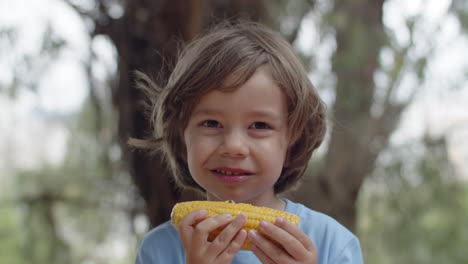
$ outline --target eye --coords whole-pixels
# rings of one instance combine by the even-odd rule
[[[257,129],[269,129],[271,128],[267,123],[263,122],[256,122],[252,124],[250,128]]]
[[[207,120],[205,121],[204,121],[201,125],[205,127],[214,128],[220,128],[221,126],[219,122],[214,120]]]

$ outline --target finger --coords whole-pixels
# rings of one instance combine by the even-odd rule
[[[307,251],[298,239],[286,231],[279,227],[270,223],[265,221],[260,221],[260,231],[265,234],[268,234],[268,237],[283,247],[289,255],[294,256],[295,259],[301,259],[307,255]]]
[[[283,218],[279,217],[276,220],[275,225],[281,228],[290,234],[298,240],[303,246],[307,251],[316,252],[316,250],[315,246],[309,237],[303,232],[295,225]]]
[[[207,241],[210,232],[214,231],[215,229],[220,228],[226,225],[232,220],[232,216],[229,214],[221,214],[223,215],[219,215],[212,217],[208,218],[197,224],[194,229],[192,240],[195,243],[205,244]]]
[[[201,209],[199,210],[195,210],[189,213],[180,221],[179,226],[180,227],[192,226],[199,222],[205,218],[206,218],[207,212],[208,214],[207,210]]]
[[[250,240],[252,241],[251,250],[263,264],[272,264],[274,263],[272,259],[265,254],[255,243],[253,237],[258,235],[259,234],[255,234],[254,235],[255,231],[250,231],[248,235]]]
[[[213,252],[218,253],[222,252],[231,242],[234,237],[244,225],[245,224],[247,219],[245,215],[243,214],[239,214],[231,223],[226,226],[223,230],[213,241],[210,247],[210,251],[212,250]]]
[[[253,246],[254,246],[263,252],[269,259],[274,260],[278,263],[286,263],[291,260],[291,256],[278,245],[273,242],[254,230],[250,230],[248,234],[248,236],[251,241]]]
[[[240,250],[245,241],[247,237],[247,233],[246,231],[242,229],[237,234],[226,249],[219,255],[219,259],[221,263],[230,263],[234,257],[236,253]]]
[[[184,217],[179,224],[179,235],[183,244],[188,245],[190,244],[190,242],[194,228],[192,227],[197,223],[203,220],[206,216],[208,212],[205,210],[196,210],[192,212],[191,212]]]

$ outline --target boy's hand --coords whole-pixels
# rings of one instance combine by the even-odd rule
[[[247,232],[241,229],[246,222],[246,216],[242,214],[238,215],[233,221],[230,215],[225,214],[205,219],[207,212],[206,210],[197,210],[190,213],[181,220],[179,227],[179,233],[185,252],[187,263],[208,263],[212,264],[219,263],[230,263],[243,244],[247,236]],[[225,226],[222,232],[211,242],[208,241],[208,235],[212,230]]]
[[[302,232],[299,228],[283,218],[277,218],[274,225],[270,223],[263,221],[260,224],[260,229],[264,234],[268,234],[269,238],[277,243],[276,244],[253,230],[249,232],[248,236],[252,243],[252,250],[262,263],[300,263],[317,264],[317,252],[313,243],[307,235]]]

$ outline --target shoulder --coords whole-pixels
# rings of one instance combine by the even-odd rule
[[[313,210],[301,204],[286,200],[287,204],[286,211],[296,214],[301,218],[299,226],[300,229],[311,238],[319,253],[319,263],[363,263],[361,250],[358,238],[349,230],[333,218],[325,214]]]
[[[168,221],[153,229],[144,236],[140,243],[138,250],[136,264],[164,263],[183,263],[184,257],[183,248],[179,238],[177,230],[173,227],[169,221]]]

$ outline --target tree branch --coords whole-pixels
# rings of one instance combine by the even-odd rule
[[[309,5],[310,5],[310,8],[305,8],[301,9],[301,11],[298,17],[298,20],[294,27],[294,28],[291,33],[285,36],[289,43],[291,43],[291,44],[295,42],[297,38],[303,21],[305,17],[309,12],[315,5],[315,1],[313,0],[309,0],[305,2]]]
[[[78,5],[74,3],[70,0],[63,0],[63,1],[79,14],[79,15],[83,17],[87,17],[92,18],[90,12],[85,10]]]
[[[111,36],[112,28],[115,23],[115,19],[112,18],[108,13],[108,8],[105,4],[103,0],[96,0],[97,8],[92,10],[86,10],[74,3],[70,0],[62,0],[67,4],[81,16],[85,18],[88,18],[92,20],[94,24],[94,29],[91,33],[92,37],[100,34],[107,35]]]

